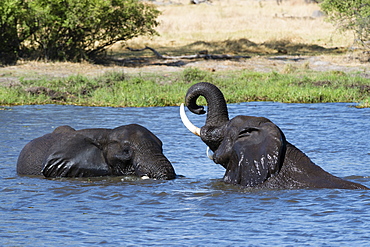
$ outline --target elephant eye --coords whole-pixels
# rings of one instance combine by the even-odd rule
[[[239,136],[238,136],[239,138],[248,136],[254,131],[258,131],[258,129],[250,127],[249,127],[247,128],[246,128],[239,132]]]

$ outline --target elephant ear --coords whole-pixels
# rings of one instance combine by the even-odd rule
[[[46,177],[84,177],[105,176],[110,174],[110,169],[105,160],[103,153],[98,144],[91,139],[79,134],[75,134],[64,138],[53,145],[50,154],[44,159],[42,174]]]
[[[284,158],[286,147],[285,148],[286,143],[284,135],[280,129],[271,122],[266,122],[257,126],[245,128],[240,131],[234,145],[231,149],[231,156],[226,168],[227,170],[224,177],[225,182],[233,184],[239,184],[245,186],[253,187],[263,183],[270,177],[276,175],[279,171]]]

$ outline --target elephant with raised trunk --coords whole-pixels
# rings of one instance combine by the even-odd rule
[[[35,139],[28,143],[22,150],[18,158],[17,167],[17,173],[21,175],[42,175],[46,177],[86,177],[109,176],[137,175],[135,176],[157,179],[173,179],[176,175],[174,169],[169,161],[163,153],[162,147],[162,143],[154,134],[144,127],[136,124],[130,124],[111,129],[107,129],[99,128],[76,130],[69,126],[60,126],[50,133]]]
[[[282,130],[268,119],[263,117],[245,116],[241,115],[229,120],[227,105],[222,92],[213,84],[202,82],[190,87],[186,95],[185,102],[188,109],[195,114],[206,114],[204,107],[197,105],[196,101],[201,95],[205,98],[208,106],[206,122],[204,126],[200,128],[193,125],[186,116],[183,103],[180,109],[180,114],[184,124],[191,132],[199,136],[202,140],[213,152],[211,158],[214,162],[223,166],[226,170],[223,179],[226,183],[258,188],[281,189],[310,188],[369,189],[364,186],[353,182],[347,181],[332,175],[313,163],[303,152],[287,141]]]

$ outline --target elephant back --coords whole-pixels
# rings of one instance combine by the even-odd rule
[[[17,162],[17,173],[20,175],[42,175],[41,171],[43,167],[43,162],[49,153],[52,146],[59,138],[60,134],[50,133],[35,139],[31,141],[27,144],[25,146],[20,153]]]

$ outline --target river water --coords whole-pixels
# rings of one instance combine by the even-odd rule
[[[166,246],[273,246],[368,246],[370,242],[370,191],[329,189],[275,190],[254,191],[223,184],[221,180],[224,170],[206,157],[206,146],[183,126],[178,113],[179,107],[128,108],[86,107],[49,105],[8,107],[0,111],[0,246]],[[37,177],[18,176],[15,170],[17,157],[23,146],[32,139],[53,131],[56,126],[70,125],[76,129],[98,127],[111,128],[131,123],[141,124],[157,135],[164,142],[164,153],[172,163],[177,174],[184,176],[170,181],[138,180],[127,178],[63,179],[48,179]],[[370,187],[370,150],[369,131],[370,109],[357,109],[348,104],[341,103],[325,104],[289,104],[266,102],[251,102],[229,105],[230,118],[240,114],[267,117],[281,128],[289,141],[303,151],[317,164],[334,175],[363,184]],[[193,115],[187,111],[189,117],[197,126],[202,126],[206,117]]]

